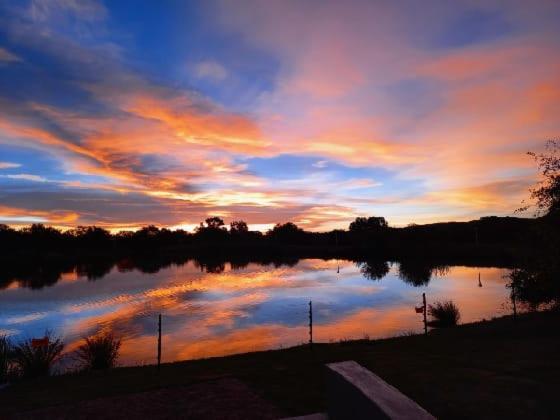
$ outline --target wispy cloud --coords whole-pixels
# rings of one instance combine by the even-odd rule
[[[228,77],[228,72],[224,66],[214,61],[209,60],[197,63],[194,67],[194,73],[196,77],[204,79],[209,79],[215,81],[222,81]]]
[[[16,62],[21,61],[21,58],[13,53],[4,48],[0,47],[0,63],[3,62],[7,63],[12,62]]]
[[[320,160],[312,164],[313,167],[318,168],[323,168],[327,167],[328,163],[328,161],[324,160]]]
[[[45,178],[41,176],[30,174],[21,173],[21,174],[0,175],[0,177],[11,179],[19,180],[23,180],[35,182],[45,182],[49,181]]]
[[[17,168],[21,167],[21,164],[17,163],[9,162],[0,162],[0,169],[10,169]]]

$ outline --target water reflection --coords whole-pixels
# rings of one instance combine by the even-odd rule
[[[388,274],[390,269],[390,266],[388,262],[383,260],[368,260],[363,262],[359,262],[358,265],[363,276],[371,280],[380,280]],[[340,271],[338,267],[338,272]]]
[[[308,259],[257,263],[212,261],[128,259],[100,264],[90,263],[35,269],[22,267],[20,272],[13,268],[2,273],[0,297],[0,331],[21,338],[39,336],[47,327],[62,335],[70,350],[76,347],[81,337],[110,329],[123,338],[122,364],[154,363],[156,355],[157,314],[163,313],[163,361],[169,361],[283,347],[302,343],[307,340],[307,302],[313,299],[314,317],[314,340],[323,341],[368,337],[384,337],[411,331],[422,331],[421,317],[413,311],[424,291],[429,300],[453,299],[461,309],[462,321],[467,322],[503,314],[509,296],[503,276],[507,270],[495,268],[430,265],[424,262],[391,263],[373,260],[356,263],[349,261]],[[477,287],[479,271],[484,282],[484,288]]]

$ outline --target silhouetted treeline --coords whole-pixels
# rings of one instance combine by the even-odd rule
[[[353,257],[374,255],[379,258],[397,258],[402,256],[473,257],[506,258],[515,259],[518,255],[533,251],[536,244],[531,242],[535,231],[542,224],[540,219],[531,219],[508,217],[486,217],[475,221],[412,225],[401,228],[389,227],[383,217],[358,218],[351,223],[348,230],[335,230],[328,232],[308,232],[292,223],[278,224],[266,233],[249,230],[244,221],[233,221],[227,229],[222,219],[213,217],[200,224],[194,233],[148,226],[136,231],[126,231],[113,234],[102,228],[94,226],[77,228],[63,232],[54,228],[38,224],[18,230],[0,224],[0,253],[5,260],[36,258],[44,260],[71,257],[123,257],[139,254],[176,254],[190,256],[216,256],[222,258],[230,256],[244,256],[248,259],[264,255],[291,255],[301,257]]]

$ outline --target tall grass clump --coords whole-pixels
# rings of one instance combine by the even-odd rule
[[[12,350],[12,346],[10,341],[6,335],[1,335],[0,338],[0,384],[6,383],[8,375],[9,366]]]
[[[78,348],[77,353],[78,358],[82,363],[85,369],[92,370],[97,370],[106,369],[114,367],[118,358],[119,351],[121,344],[121,340],[114,337],[114,335],[110,333],[106,333],[101,335],[85,338],[85,342]]]
[[[442,302],[436,302],[432,305],[428,305],[428,313],[432,318],[429,325],[436,327],[451,327],[456,326],[460,318],[460,312],[457,306],[451,301],[446,301]]]
[[[61,357],[64,345],[60,338],[52,337],[51,333],[47,332],[45,337],[48,338],[48,344],[40,347],[34,347],[31,340],[27,340],[14,346],[12,353],[12,359],[20,375],[24,378],[34,378],[44,376],[49,376],[52,372],[52,367]]]

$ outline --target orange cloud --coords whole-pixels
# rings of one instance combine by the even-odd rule
[[[0,205],[0,223],[7,223],[11,225],[29,225],[31,220],[36,223],[46,223],[54,225],[63,225],[61,226],[73,225],[79,218],[79,213],[62,210],[60,211],[41,211],[17,208]]]

